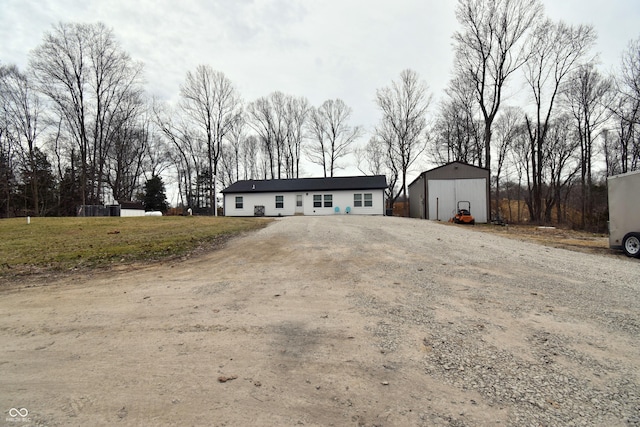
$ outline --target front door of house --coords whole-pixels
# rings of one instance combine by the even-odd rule
[[[301,215],[304,214],[303,199],[303,195],[301,194],[297,194],[296,197],[296,203],[295,212],[297,215]]]

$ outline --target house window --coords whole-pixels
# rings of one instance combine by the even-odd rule
[[[362,207],[362,194],[354,194],[354,207]]]
[[[280,209],[284,208],[284,196],[280,195],[276,195],[275,198],[275,207],[276,209]]]
[[[236,196],[235,199],[235,208],[238,209],[243,209],[243,196]]]
[[[313,204],[314,208],[319,208],[323,207],[328,208],[333,207],[333,198],[332,194],[327,194],[321,195],[315,194],[317,195],[313,195]]]
[[[296,207],[301,207],[303,206],[303,202],[302,195],[296,195]]]
[[[373,206],[372,197],[372,193],[365,193],[364,196],[364,206],[367,207],[371,207]]]

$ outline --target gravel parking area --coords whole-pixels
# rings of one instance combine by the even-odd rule
[[[230,241],[222,250],[176,262],[27,285],[15,283],[0,290],[0,368],[0,404],[8,425],[120,425],[493,426],[640,426],[640,261],[631,259],[567,251],[504,238],[468,227],[446,226],[428,221],[389,217],[335,216],[280,218],[266,228]],[[10,408],[28,410],[28,420],[10,416]]]

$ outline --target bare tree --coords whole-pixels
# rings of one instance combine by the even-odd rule
[[[383,115],[376,129],[376,135],[386,144],[388,157],[400,174],[402,183],[401,192],[406,200],[407,190],[407,172],[418,157],[424,152],[427,142],[427,124],[426,115],[431,99],[427,89],[426,83],[420,81],[417,72],[410,70],[405,70],[400,73],[400,80],[392,82],[391,86],[377,90],[376,102]],[[392,209],[395,198],[391,202]]]
[[[277,174],[278,179],[283,178],[282,173],[284,168],[286,178],[286,165],[287,161],[286,156],[287,154],[286,143],[289,127],[288,129],[287,110],[287,102],[288,96],[281,92],[277,91],[270,95],[271,104],[273,112],[273,128],[274,144],[276,152]]]
[[[271,107],[271,103],[267,97],[261,97],[247,105],[248,122],[250,126],[257,134],[261,145],[266,155],[266,160],[268,160],[269,166],[270,177],[274,178],[275,145],[274,128],[274,113]]]
[[[167,149],[165,140],[160,136],[153,122],[153,117],[147,110],[147,104],[142,98],[133,97],[127,101],[121,104],[120,116],[112,119],[117,126],[110,136],[111,140],[106,154],[105,165],[106,180],[111,189],[115,200],[119,201],[133,200],[146,181],[161,174],[168,165]]]
[[[10,113],[10,97],[9,93],[10,89],[6,83],[11,67],[4,66],[0,65],[0,198],[0,208],[2,208],[2,212],[0,216],[10,217],[13,213],[14,201],[14,192],[16,184],[16,178],[14,172],[17,168],[18,162],[17,156],[20,151],[19,142],[16,138],[12,129],[12,121]]]
[[[228,147],[224,150],[224,154],[229,153],[233,156],[233,162],[230,163],[226,160],[227,167],[232,167],[235,180],[240,179],[240,172],[241,156],[242,144],[246,137],[246,125],[244,113],[240,113],[237,119],[233,124],[226,138],[227,139]]]
[[[612,108],[616,120],[619,142],[615,146],[615,150],[619,153],[613,154],[613,147],[609,146],[608,156],[619,159],[619,164],[611,170],[621,173],[640,169],[640,38],[630,42],[622,57],[621,70],[615,81],[617,92],[617,99]]]
[[[236,166],[238,163],[237,153],[230,142],[226,141],[222,146],[222,153],[220,157],[219,174],[219,180],[223,187],[227,187],[237,181],[237,174]]]
[[[91,31],[88,56],[90,61],[91,82],[90,86],[95,103],[92,113],[92,125],[93,152],[91,156],[97,196],[103,193],[103,183],[108,173],[107,167],[107,157],[113,150],[112,144],[119,138],[128,136],[123,128],[133,129],[144,110],[142,96],[143,90],[141,84],[142,64],[133,62],[129,55],[120,48],[112,31],[102,24],[96,24]],[[126,171],[127,174],[137,174],[141,170],[134,164],[143,150],[128,150],[117,155],[123,158],[128,154],[134,158],[127,160],[133,170]],[[130,146],[130,142],[125,142],[122,148]],[[130,135],[139,141],[139,137]]]
[[[516,193],[515,198],[517,202],[517,213],[514,219],[518,222],[521,222],[523,218],[521,214],[522,210],[521,204],[523,187],[526,181],[527,188],[531,188],[531,178],[530,174],[531,168],[531,141],[529,137],[526,133],[521,132],[516,134],[516,138],[512,141],[510,151],[510,162],[515,171],[517,176]],[[509,221],[513,221],[514,217],[511,211],[511,204],[509,201]],[[531,201],[525,196],[527,207]]]
[[[524,113],[520,108],[514,107],[506,107],[496,120],[495,125],[495,133],[497,145],[497,164],[495,176],[496,196],[496,205],[495,212],[498,217],[502,218],[501,208],[500,181],[503,168],[507,159],[507,155],[511,149],[512,145],[518,136],[524,134]]]
[[[433,132],[433,142],[431,146],[431,156],[437,165],[456,161],[483,166],[484,142],[484,128],[483,123],[478,117],[479,112],[473,87],[468,82],[456,77],[449,83],[449,88],[445,90],[447,97],[441,104],[436,119]]]
[[[206,148],[206,163],[208,167],[208,184],[210,201],[209,206],[217,216],[216,187],[216,180],[218,169],[218,161],[222,152],[222,142],[240,116],[241,112],[241,104],[237,91],[229,79],[221,72],[213,70],[210,66],[199,65],[194,72],[188,72],[184,84],[180,87],[181,97],[181,107],[187,117],[195,126],[200,140],[204,141]]]
[[[394,138],[389,134],[386,135],[374,135],[364,147],[355,149],[355,155],[357,162],[357,167],[364,175],[385,175],[387,179],[387,188],[385,192],[386,197],[391,207],[397,199],[400,192],[396,191],[400,174],[399,163],[396,158],[393,158],[388,148],[394,145],[385,140],[385,138]]]
[[[340,168],[337,161],[350,153],[351,146],[356,139],[362,135],[362,128],[358,126],[351,126],[347,124],[353,111],[340,99],[326,101],[318,108],[312,108],[310,116],[310,132],[312,141],[307,150],[307,155],[310,161],[323,167],[324,175],[333,177],[336,170]]]
[[[165,104],[153,101],[153,118],[160,132],[169,142],[171,148],[167,148],[167,155],[176,172],[181,205],[196,208],[201,206],[201,196],[198,190],[197,181],[202,172],[202,160],[206,154],[198,142],[190,124],[183,121],[178,111],[174,111]]]
[[[600,74],[591,62],[580,66],[570,76],[564,89],[564,97],[573,118],[573,122],[580,144],[580,160],[582,192],[582,227],[584,229],[587,213],[593,211],[593,202],[591,194],[591,190],[593,183],[592,176],[595,139],[603,129],[603,125],[607,122],[610,116],[610,107],[612,103],[613,87],[613,82]]]
[[[570,123],[572,118],[567,115],[563,115],[554,120],[549,129],[545,146],[544,162],[548,181],[547,192],[544,198],[545,202],[544,217],[547,223],[552,221],[552,212],[554,205],[556,212],[556,221],[561,224],[565,221],[567,200],[569,195],[569,188],[580,168],[579,163],[575,161],[576,151],[580,144]]]
[[[543,202],[543,161],[546,137],[553,118],[554,108],[559,97],[563,82],[571,72],[577,68],[595,42],[596,36],[593,27],[582,25],[574,27],[561,22],[555,23],[547,19],[537,27],[529,45],[531,56],[524,68],[526,80],[531,90],[531,94],[534,101],[534,118],[527,116],[526,121],[531,144],[532,153],[530,158],[532,177],[531,194],[529,208],[532,222],[542,220]]]
[[[279,92],[274,92],[266,97],[259,98],[247,106],[247,120],[250,127],[257,133],[263,151],[266,156],[263,160],[268,162],[268,175],[272,178],[282,178],[284,173],[284,177],[291,178],[299,176],[302,145],[305,135],[304,131],[309,111],[308,101],[304,98],[298,98]]]
[[[254,135],[250,135],[241,141],[241,153],[243,161],[244,179],[257,179],[260,175],[258,170],[259,170],[260,159],[264,157],[261,152],[258,138]]]
[[[275,92],[266,97],[262,97],[253,102],[248,105],[247,110],[249,121],[249,125],[255,130],[259,137],[263,148],[267,156],[269,164],[270,178],[282,178],[283,158],[288,130],[286,124],[286,96],[280,92]]]
[[[313,107],[310,112],[309,122],[308,123],[309,135],[312,142],[306,149],[307,158],[313,163],[321,166],[325,177],[327,176],[328,162],[327,154],[329,151],[329,143],[324,128],[324,121],[322,115]]]
[[[4,67],[0,74],[0,95],[3,99],[2,106],[5,123],[4,130],[6,138],[13,139],[15,148],[18,148],[23,155],[23,163],[30,186],[31,204],[34,216],[42,214],[38,188],[37,169],[37,151],[36,140],[41,130],[39,126],[39,119],[41,111],[40,100],[26,74],[19,71],[17,67]]]
[[[287,159],[287,176],[290,178],[298,178],[300,173],[300,165],[303,141],[306,137],[305,130],[309,115],[310,109],[309,104],[307,99],[303,97],[296,97],[290,96],[287,100],[286,107],[287,137],[286,135]]]
[[[112,31],[103,24],[79,24],[59,23],[50,33],[46,33],[42,44],[32,52],[30,62],[39,90],[50,99],[54,107],[52,113],[60,119],[61,128],[78,147],[80,153],[81,185],[81,204],[98,202],[102,196],[105,160],[111,144],[121,122],[123,103],[127,103],[130,98],[140,94],[142,66],[132,61],[128,54],[121,49]]]
[[[512,74],[528,61],[528,52],[524,47],[527,34],[535,25],[542,13],[542,6],[540,0],[457,0],[456,17],[462,28],[454,34],[456,54],[455,59],[456,74],[463,80],[470,80],[473,84],[476,98],[484,119],[484,133],[485,165],[491,170],[491,148],[492,126],[500,107],[505,86]]]

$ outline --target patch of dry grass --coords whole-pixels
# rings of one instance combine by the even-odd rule
[[[538,243],[547,246],[572,250],[581,252],[607,254],[617,254],[617,251],[611,250],[609,247],[608,235],[596,233],[551,227],[541,227],[530,225],[518,225],[498,226],[486,224],[477,224],[474,229],[478,231],[494,233],[509,238]]]

